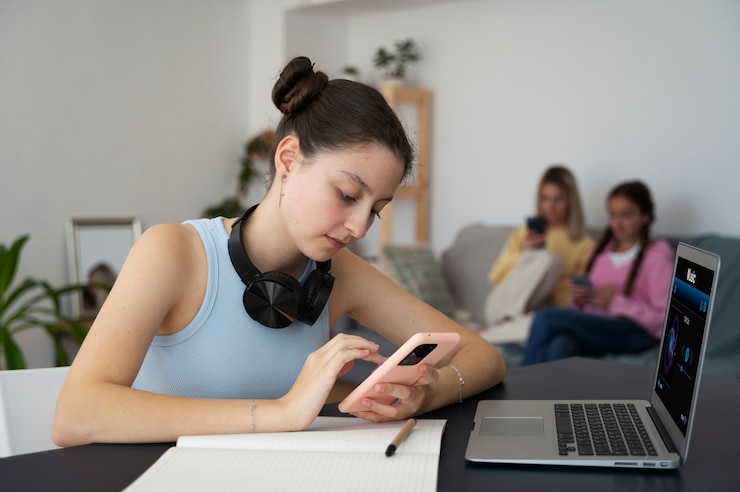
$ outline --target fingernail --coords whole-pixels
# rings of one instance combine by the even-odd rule
[[[363,400],[365,399],[361,400],[361,405],[366,408],[369,408],[370,406],[370,402],[367,400]]]

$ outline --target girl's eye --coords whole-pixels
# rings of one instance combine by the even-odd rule
[[[341,191],[339,191],[339,195],[342,200],[348,202],[352,203],[356,202],[356,198],[347,194]]]
[[[340,190],[338,190],[338,195],[341,200],[349,203],[353,204],[357,202],[357,198],[353,196],[347,194]],[[380,211],[372,210],[371,211],[371,215],[378,219],[381,219]]]

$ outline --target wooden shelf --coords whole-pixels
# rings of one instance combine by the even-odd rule
[[[415,238],[416,242],[425,243],[429,242],[429,224],[430,220],[429,197],[430,182],[429,177],[429,142],[431,114],[431,92],[427,89],[386,84],[381,87],[381,92],[391,107],[397,109],[404,104],[410,104],[416,107],[418,114],[416,141],[416,152],[415,175],[412,183],[399,188],[396,193],[397,197],[411,198],[415,201],[416,211]],[[392,203],[385,207],[381,224],[380,239],[381,245],[392,241],[393,222],[392,217]]]

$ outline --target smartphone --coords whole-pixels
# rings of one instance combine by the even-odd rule
[[[418,365],[422,363],[432,365],[437,363],[460,341],[460,334],[452,332],[453,333],[417,333],[410,338],[379,366],[337,406],[340,411],[346,413],[356,412],[366,410],[359,404],[362,398],[368,397],[385,404],[388,404],[395,399],[389,395],[376,393],[373,388],[376,384],[381,382],[413,385],[420,377]]]
[[[578,275],[580,276],[572,276],[571,279],[574,283],[580,286],[587,288],[592,288],[592,285],[587,276],[583,275]]]
[[[526,218],[527,228],[530,230],[539,234],[544,234],[545,230],[545,226],[544,219],[538,216],[531,216]]]

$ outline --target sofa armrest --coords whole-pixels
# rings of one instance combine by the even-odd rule
[[[489,271],[502,248],[515,227],[510,225],[488,225],[479,223],[466,226],[458,234],[450,247],[442,253],[441,260],[443,273],[458,307],[468,312],[472,322],[482,326],[485,322],[483,312],[486,297],[490,289],[490,285],[487,278]]]

